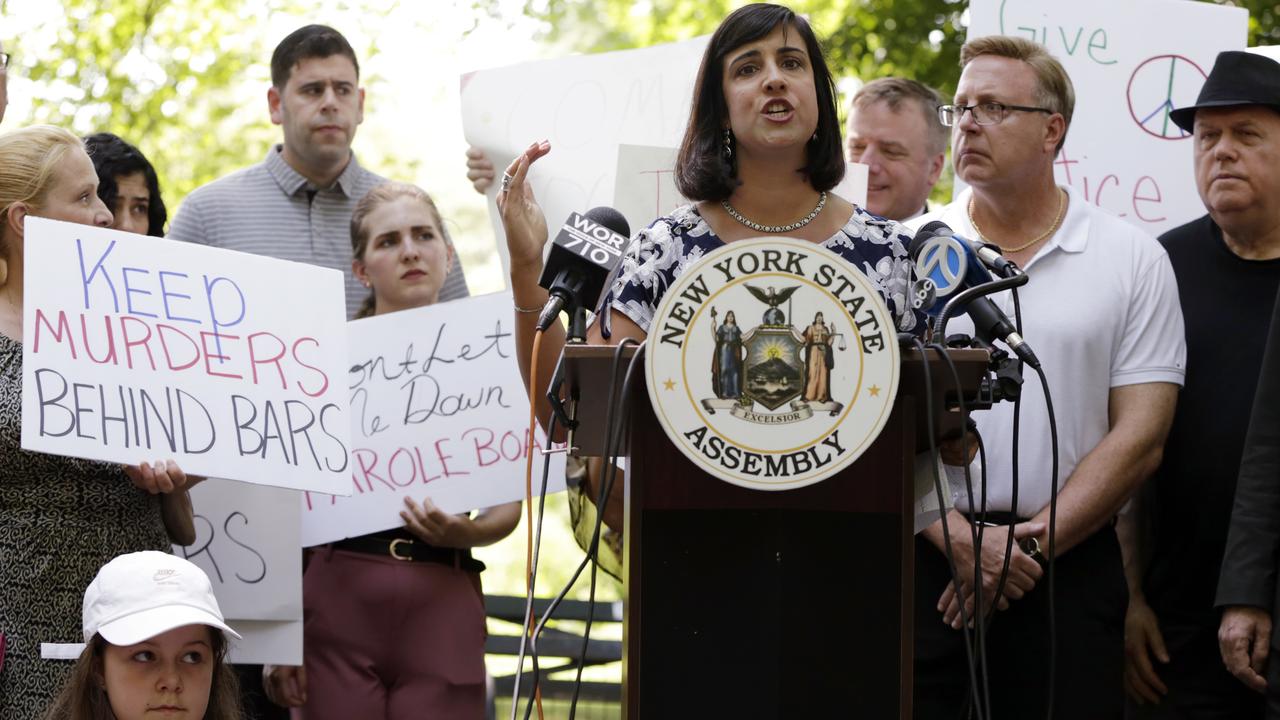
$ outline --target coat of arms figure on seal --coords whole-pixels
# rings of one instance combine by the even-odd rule
[[[789,313],[781,308],[801,286],[759,288],[748,283],[743,286],[753,297],[766,305],[760,324],[744,331],[733,309],[726,310],[722,322],[716,307],[710,309],[714,346],[710,366],[715,397],[702,399],[702,405],[711,414],[727,409],[738,419],[769,424],[783,424],[807,419],[817,412],[826,412],[834,416],[844,408],[843,404],[832,399],[831,372],[835,365],[835,348],[845,350],[844,334],[819,311],[802,331],[793,324]],[[756,404],[769,413],[757,411]],[[789,405],[783,413],[775,412]]]

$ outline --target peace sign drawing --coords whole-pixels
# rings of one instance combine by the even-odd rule
[[[1194,104],[1199,91],[1207,76],[1200,66],[1185,56],[1173,54],[1165,54],[1148,58],[1137,66],[1130,77],[1126,91],[1129,113],[1134,122],[1147,134],[1165,140],[1180,140],[1190,136],[1173,122],[1169,115],[1172,110]]]

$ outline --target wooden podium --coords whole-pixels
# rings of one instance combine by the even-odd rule
[[[745,489],[705,474],[672,445],[653,414],[640,371],[629,402],[630,430],[627,441],[623,703],[625,718],[911,718],[914,515],[913,463],[924,424],[923,360],[915,352],[904,353],[899,392],[893,411],[878,439],[855,463],[831,478],[801,489],[772,492]],[[579,386],[577,446],[588,456],[602,445],[605,403],[585,400],[605,397],[614,347],[566,346],[565,363],[570,387]],[[958,414],[940,412],[957,391],[950,370],[934,354],[930,360],[936,424],[956,427]],[[951,351],[967,398],[987,371],[986,351]]]

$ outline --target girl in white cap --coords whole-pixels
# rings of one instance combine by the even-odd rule
[[[82,617],[85,646],[66,685],[46,714],[44,720],[139,720],[146,718],[197,720],[240,720],[241,714],[235,677],[225,662],[229,637],[241,637],[225,624],[207,576],[199,567],[179,557],[154,550],[120,555],[103,566],[85,592]]]

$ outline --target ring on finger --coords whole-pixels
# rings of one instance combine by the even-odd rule
[[[513,176],[508,173],[504,172],[501,181],[500,192],[507,192],[511,183],[513,180]]]

